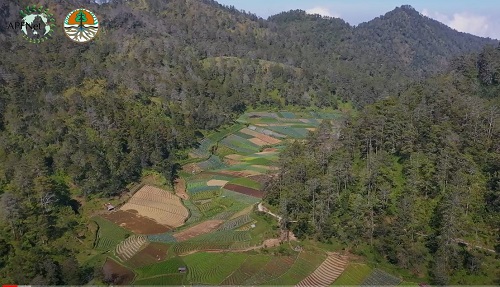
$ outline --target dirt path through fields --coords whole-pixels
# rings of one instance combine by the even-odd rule
[[[186,192],[186,183],[184,179],[185,178],[179,178],[174,181],[175,186],[175,194],[184,200],[188,200],[189,199],[189,195]]]

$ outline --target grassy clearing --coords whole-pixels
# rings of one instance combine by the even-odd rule
[[[251,217],[255,222],[255,228],[251,228],[249,231],[252,238],[252,244],[259,244],[266,239],[276,237],[277,229],[278,231],[276,220],[267,215],[260,215],[252,214]]]
[[[346,268],[339,278],[331,286],[345,286],[349,285],[358,286],[362,284],[365,279],[369,276],[372,271],[372,268],[365,264],[355,263],[350,263]]]
[[[216,150],[215,153],[215,154],[221,158],[223,158],[228,155],[232,154],[236,154],[238,152],[234,150],[223,145],[218,145]]]
[[[99,216],[96,217],[92,218],[98,225],[99,227],[95,244],[94,248],[100,250],[109,250],[113,249],[116,245],[126,238],[132,233],[111,222]]]

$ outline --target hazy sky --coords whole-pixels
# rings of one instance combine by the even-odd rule
[[[233,5],[238,9],[248,11],[256,14],[264,18],[277,13],[294,9],[300,9],[305,10],[310,13],[315,13],[323,15],[341,18],[353,25],[368,21],[374,18],[384,14],[398,6],[408,4],[414,7],[418,11],[427,16],[435,19],[459,31],[474,34],[480,36],[500,39],[500,0],[407,0],[380,0],[378,1],[370,0],[257,0],[217,0],[220,4]]]

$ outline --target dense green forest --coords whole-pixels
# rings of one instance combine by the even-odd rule
[[[498,74],[500,70],[500,48],[487,47],[478,55],[458,59],[448,74],[415,84],[397,97],[389,97],[367,106],[357,115],[347,119],[339,134],[327,121],[303,143],[295,142],[282,154],[280,175],[267,186],[267,200],[285,214],[288,221],[299,221],[288,225],[297,236],[312,237],[325,241],[336,240],[365,255],[375,253],[378,260],[385,260],[411,272],[415,275],[428,274],[435,284],[498,284],[500,279],[498,256],[500,249],[500,103]]]
[[[186,159],[185,150],[196,144],[199,133],[229,123],[247,108],[314,107],[336,107],[339,101],[351,101],[358,109],[366,106],[362,117],[348,120],[339,142],[331,139],[326,126],[304,146],[297,143],[289,151],[302,157],[313,151],[318,162],[307,160],[308,166],[297,175],[305,192],[329,197],[328,206],[304,206],[292,197],[287,199],[290,215],[300,218],[302,234],[328,238],[334,236],[346,242],[355,243],[369,238],[377,250],[402,267],[411,266],[413,261],[401,262],[402,252],[411,252],[408,260],[453,249],[456,245],[444,242],[440,232],[450,232],[440,215],[452,209],[452,216],[462,216],[466,221],[451,235],[469,240],[472,228],[476,228],[478,238],[492,239],[487,229],[497,223],[498,193],[498,112],[491,103],[498,94],[498,51],[493,48],[474,56],[466,56],[495,41],[457,32],[404,6],[355,28],[340,19],[308,15],[303,11],[285,12],[265,20],[212,1],[186,0],[158,1],[154,0],[116,1],[101,5],[88,1],[39,1],[56,14],[58,25],[75,5],[82,5],[96,12],[102,24],[98,37],[91,43],[79,45],[68,40],[61,30],[56,31],[53,38],[37,45],[26,42],[17,32],[0,25],[0,216],[0,278],[2,282],[38,285],[87,283],[94,275],[93,265],[81,265],[76,258],[82,252],[79,241],[91,235],[87,229],[88,219],[80,214],[76,198],[108,197],[120,194],[128,183],[137,181],[144,169],[154,169],[172,180],[180,160]],[[398,204],[404,204],[403,194],[432,209],[459,201],[461,205],[416,215],[412,222],[398,221]],[[5,22],[19,21],[18,10],[32,2],[0,0],[0,14]],[[421,235],[411,241],[393,224],[406,224]],[[418,84],[411,83],[447,69],[453,69],[449,76]],[[430,262],[447,272],[435,275],[442,280],[451,273],[450,258],[443,262]],[[269,199],[273,204],[280,201],[275,189],[270,185]],[[467,196],[451,191],[454,187],[465,188]],[[399,238],[407,245],[384,244]],[[382,250],[380,246],[399,246],[397,250]],[[353,229],[340,229],[347,221]],[[464,199],[473,199],[463,210]],[[369,194],[367,203],[362,200],[364,193]],[[407,207],[421,212],[419,205]],[[290,168],[284,162],[283,175]],[[436,226],[421,227],[431,221]]]

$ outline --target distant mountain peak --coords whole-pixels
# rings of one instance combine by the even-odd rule
[[[416,10],[413,6],[406,4],[407,5],[403,5],[399,7],[400,9],[410,11],[416,11]]]

